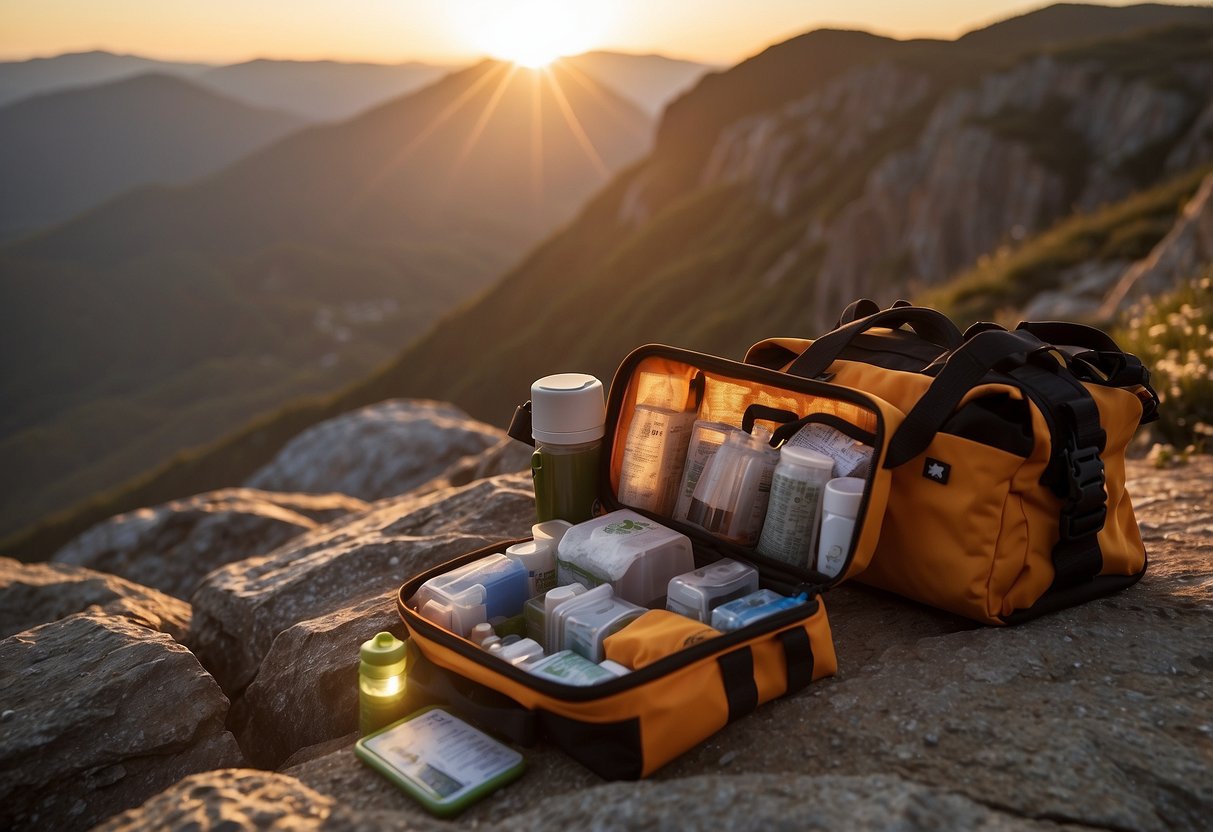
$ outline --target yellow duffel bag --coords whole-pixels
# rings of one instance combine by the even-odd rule
[[[1146,555],[1125,483],[1125,450],[1139,424],[1157,418],[1157,400],[1144,367],[1099,330],[1073,323],[1023,323],[1014,331],[980,323],[962,334],[947,317],[932,309],[901,304],[881,311],[868,300],[848,306],[838,328],[817,339],[776,338],[752,346],[745,362],[874,394],[907,414],[891,439],[883,464],[893,475],[880,536],[870,564],[857,580],[989,624],[1013,623],[1129,587],[1145,573]]]

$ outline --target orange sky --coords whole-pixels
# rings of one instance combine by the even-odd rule
[[[261,57],[399,62],[413,59],[441,63],[463,62],[486,54],[510,59],[518,49],[572,53],[594,49],[652,52],[725,64],[732,63],[795,34],[824,26],[858,28],[899,37],[927,36],[952,37],[972,28],[1043,5],[1025,0],[942,0],[917,4],[887,0],[497,0],[181,0],[0,0],[0,59],[10,60],[98,48],[162,58],[226,63]]]

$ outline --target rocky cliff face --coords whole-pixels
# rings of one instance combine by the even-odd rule
[[[1199,270],[1213,262],[1213,174],[1209,174],[1203,181],[1195,196],[1187,203],[1171,232],[1150,252],[1149,256],[1134,264],[1124,272],[1103,300],[1102,312],[1107,315],[1129,302],[1159,295],[1175,289],[1178,280],[1198,274]]]
[[[1204,58],[1144,59],[1129,69],[1115,51],[1082,49],[1030,56],[996,68],[955,48],[950,71],[899,54],[851,69],[773,111],[748,116],[722,129],[697,178],[696,188],[735,185],[798,233],[786,247],[762,283],[787,288],[810,279],[815,303],[832,314],[858,295],[903,295],[944,280],[1000,247],[1042,230],[1074,211],[1087,211],[1123,198],[1148,182],[1213,160],[1213,38],[1208,31],[1180,39],[1182,44],[1205,43]],[[658,178],[642,170],[620,200],[618,221],[634,228],[656,215],[669,200]],[[1146,39],[1145,51],[1160,45]]]

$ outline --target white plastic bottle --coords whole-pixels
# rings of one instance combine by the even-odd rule
[[[830,480],[826,485],[823,501],[824,512],[816,566],[818,571],[831,578],[840,574],[850,548],[865,484],[865,479],[853,477],[843,477]]]
[[[768,557],[803,567],[813,567],[823,489],[831,478],[834,463],[831,458],[807,449],[785,445],[780,454],[780,460],[775,469],[766,516],[757,548],[758,552]]]
[[[556,587],[556,560],[555,551],[551,540],[543,539],[536,539],[509,546],[505,552],[506,556],[519,562],[528,570],[529,598]]]

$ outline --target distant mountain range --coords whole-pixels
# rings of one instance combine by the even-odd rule
[[[167,458],[180,448],[207,441],[294,396],[324,392],[365,373],[431,326],[449,306],[469,296],[557,223],[567,221],[585,198],[649,148],[653,124],[647,114],[578,70],[559,66],[544,74],[487,61],[343,123],[307,128],[193,185],[134,190],[66,223],[0,248],[0,395],[7,404],[0,416],[0,511],[9,523],[45,500],[70,501]]]
[[[96,51],[0,63],[0,106],[30,96],[72,88],[87,87],[149,73],[174,75],[253,106],[288,111],[312,121],[334,121],[344,119],[394,98],[413,92],[462,66],[411,62],[388,64],[359,62],[258,59],[229,65],[161,61],[136,56]],[[585,72],[654,115],[713,67],[705,64],[660,56],[595,51],[567,58],[565,63]]]
[[[564,59],[564,62],[599,80],[653,115],[658,115],[667,104],[689,89],[705,74],[715,68],[701,63],[669,58],[661,55],[638,55],[599,51],[593,51]]]
[[[132,188],[153,183],[178,184],[209,174],[306,124],[303,118],[280,111],[258,109],[218,95],[176,76],[160,74],[143,74],[95,86],[43,94],[0,108],[0,184],[0,241],[61,220]]]
[[[309,122],[342,120],[440,79],[451,68],[413,62],[399,65],[321,61],[258,60],[222,67],[148,60],[134,56],[92,52],[0,65],[0,90],[26,89],[37,93],[4,106],[0,96],[0,215],[0,242],[69,218],[114,196],[141,185],[185,183],[215,171]],[[564,67],[580,72],[654,113],[708,70],[704,65],[661,57],[594,52],[568,59]]]
[[[0,62],[0,106],[35,95],[77,87],[98,85],[146,73],[170,74],[188,78],[197,76],[215,67],[209,64],[155,60],[133,55],[122,55],[98,50],[17,61]]]
[[[209,69],[197,77],[198,83],[210,89],[257,106],[284,109],[314,120],[335,121],[348,118],[371,107],[420,89],[451,71],[462,67],[411,62],[400,64],[384,64],[326,61],[258,60]]]
[[[583,208],[486,291],[452,311],[380,370],[329,399],[305,401],[260,419],[213,448],[193,453],[24,539],[25,551],[46,551],[72,530],[106,514],[242,481],[300,428],[352,407],[401,394],[450,400],[485,421],[502,424],[536,376],[568,369],[592,372],[607,380],[620,359],[636,345],[657,340],[735,357],[761,336],[817,334],[855,296],[868,294],[883,302],[939,289],[1007,246],[1034,252],[1035,264],[1006,271],[1044,289],[1073,275],[1074,257],[1036,241],[1040,234],[1081,251],[1135,258],[1160,239],[1202,167],[1213,161],[1213,8],[1102,6],[1049,7],[951,41],[897,41],[860,32],[817,31],[772,47],[728,71],[708,74],[666,108],[650,154],[621,168]],[[283,235],[326,245],[336,228],[297,217],[332,201],[333,180],[349,180],[347,162],[314,168],[297,161],[272,178],[243,163],[199,186],[183,203],[162,194],[117,201],[104,213],[7,249],[7,254],[91,284],[98,278],[79,263],[138,263],[148,253],[189,252],[152,270],[159,282],[193,286],[187,264],[216,248],[247,254]],[[31,397],[42,410],[24,406],[23,395],[48,374],[24,378],[3,393],[18,405],[3,420],[27,419],[20,445],[33,486],[0,495],[10,529],[19,519],[115,482],[118,468],[82,451],[49,476],[37,469],[52,448],[78,434],[44,420],[49,404],[128,358],[115,354],[80,369],[62,355],[46,357],[59,382]],[[418,216],[402,199],[341,213],[362,236],[397,239],[406,227],[437,235],[447,221],[431,203]],[[17,311],[1,324],[27,352],[35,334]],[[115,407],[95,417],[120,427],[129,416]],[[1076,208],[1103,218],[1063,228]],[[282,187],[289,207],[265,208]],[[1005,278],[983,272],[984,292]],[[461,245],[484,240],[482,232],[468,230]],[[348,124],[376,125],[373,112]],[[358,146],[357,156],[376,156],[369,144]],[[980,308],[956,294],[957,308]],[[1104,218],[1102,204],[1125,206]]]

